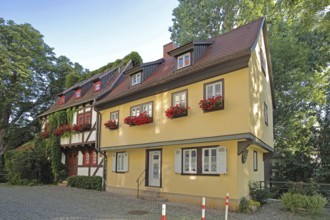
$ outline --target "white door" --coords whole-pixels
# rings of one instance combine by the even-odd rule
[[[149,151],[149,164],[148,185],[151,186],[160,187],[161,169],[161,151],[159,150],[155,151]]]

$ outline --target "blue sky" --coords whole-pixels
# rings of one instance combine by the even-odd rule
[[[168,29],[172,24],[172,10],[179,5],[177,0],[65,0],[0,0],[0,16],[6,20],[13,20],[16,24],[29,23],[44,35],[44,40],[49,46],[53,47],[57,56],[64,55],[68,57],[71,61],[80,63],[83,67],[93,70],[128,54],[132,51],[137,51],[142,57],[144,62],[148,62],[161,58],[163,46],[170,41],[170,33]]]

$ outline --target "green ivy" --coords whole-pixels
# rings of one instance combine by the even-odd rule
[[[54,176],[54,181],[55,183],[59,181],[60,179],[61,167],[61,161],[60,142],[60,138],[55,136],[50,136],[46,141],[46,147],[48,154],[48,156],[50,159],[51,166],[52,172]]]

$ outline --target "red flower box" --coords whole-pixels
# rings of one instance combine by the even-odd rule
[[[91,129],[91,124],[87,123],[85,124],[81,124],[75,125],[77,124],[73,125],[72,130],[77,131],[75,132],[80,132],[87,131]]]
[[[40,132],[39,137],[41,138],[39,139],[44,139],[49,137],[49,135],[48,131],[43,131],[45,132]]]
[[[212,111],[216,110],[223,109],[223,97],[221,96],[214,97],[214,95],[212,98],[204,99],[205,100],[200,100],[199,104],[200,108],[202,108],[205,112]]]
[[[129,116],[124,119],[124,123],[130,125],[141,125],[149,123],[152,123],[153,119],[148,114],[144,113],[141,113],[137,116]]]
[[[118,127],[118,122],[115,120],[111,120],[107,121],[104,125],[105,127],[111,130],[119,128]]]
[[[62,125],[58,128],[53,131],[53,134],[56,136],[60,136],[64,134],[66,132],[71,132],[72,129],[71,128],[67,123],[66,125]]]
[[[189,107],[181,106],[183,105],[180,104],[176,105],[172,107],[171,107],[165,111],[165,113],[166,117],[171,119],[174,118],[185,116],[187,115]]]

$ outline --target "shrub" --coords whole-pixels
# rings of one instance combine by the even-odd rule
[[[98,176],[72,176],[68,178],[68,186],[73,187],[87,189],[91,189],[101,191],[102,187],[102,178]]]
[[[254,200],[260,203],[260,204],[264,204],[267,203],[267,199],[271,197],[271,196],[270,192],[266,189],[265,188],[261,189],[258,184],[257,182],[253,183],[250,183],[249,186],[250,194],[253,200]]]
[[[291,212],[296,212],[301,209],[303,209],[307,210],[310,214],[314,214],[319,212],[323,209],[327,202],[325,198],[318,194],[311,196],[305,195],[298,193],[289,192],[282,195],[281,200],[282,206],[286,209],[293,211]]]
[[[244,197],[240,200],[239,207],[239,211],[242,213],[249,213],[249,201]]]

